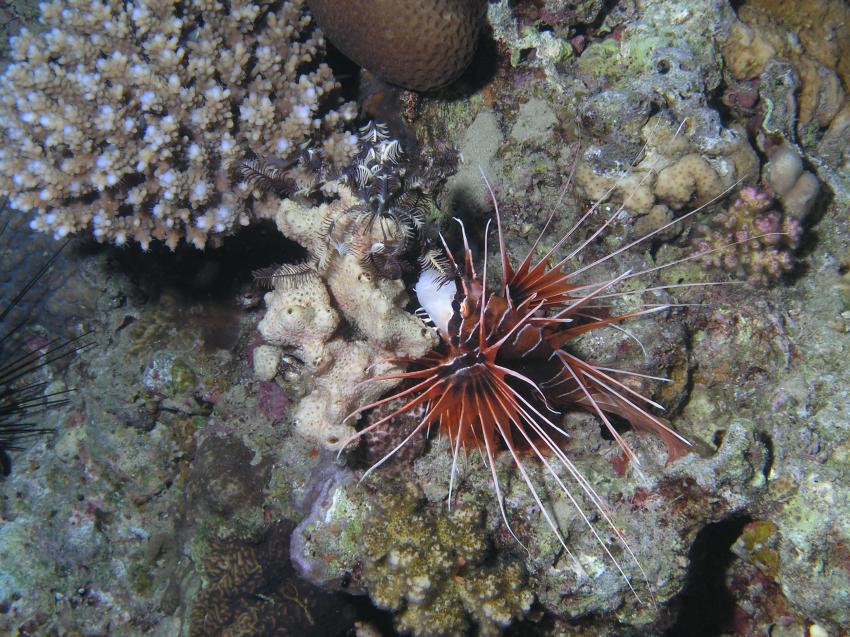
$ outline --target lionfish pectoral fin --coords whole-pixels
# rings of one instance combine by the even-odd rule
[[[606,396],[605,410],[618,415],[626,419],[634,429],[640,432],[650,432],[660,437],[666,446],[667,454],[665,465],[686,455],[691,451],[691,443],[673,430],[667,420],[651,414],[612,396]]]

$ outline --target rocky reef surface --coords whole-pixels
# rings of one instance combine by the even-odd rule
[[[472,67],[452,96],[409,96],[401,119],[426,152],[436,142],[457,148],[465,160],[438,195],[431,219],[462,215],[477,247],[492,207],[478,167],[495,187],[513,260],[534,248],[540,256],[600,198],[605,199],[575,236],[582,243],[612,215],[615,221],[569,265],[579,268],[668,223],[653,240],[600,265],[600,277],[667,265],[625,289],[679,285],[645,294],[643,301],[684,305],[577,343],[588,358],[667,377],[671,382],[648,385],[675,427],[695,444],[693,453],[667,464],[662,443],[624,431],[644,467],[640,475],[589,414],[567,414],[568,456],[606,502],[635,559],[603,533],[627,580],[606,556],[580,515],[540,465],[526,462],[581,568],[564,554],[508,454],[495,462],[510,528],[502,521],[489,470],[475,452],[459,462],[449,498],[452,451],[443,439],[419,436],[361,482],[364,471],[413,432],[416,414],[366,435],[358,448],[338,458],[336,451],[352,426],[337,419],[370,398],[358,385],[388,353],[416,355],[434,339],[409,309],[403,283],[379,276],[343,250],[328,269],[311,274],[308,287],[277,286],[262,303],[248,272],[301,252],[263,223],[207,253],[73,245],[57,267],[47,312],[33,311],[32,333],[51,334],[71,325],[91,329],[92,346],[67,365],[42,370],[54,388],[75,387],[70,404],[44,415],[53,431],[13,457],[13,473],[0,484],[0,629],[14,635],[465,635],[844,635],[850,606],[850,431],[847,360],[850,347],[850,238],[847,129],[846,4],[829,0],[813,3],[807,21],[781,3],[753,0],[731,6],[725,1],[519,2],[489,3],[490,36],[478,52],[493,63]],[[290,240],[315,253],[315,231],[332,207],[357,206],[356,195],[342,186],[326,207],[268,196],[257,206]],[[789,232],[781,242],[748,243],[731,258],[687,258],[715,246],[778,231]],[[5,271],[21,270],[20,252],[4,246]],[[367,425],[389,414],[390,404],[363,416]],[[636,309],[642,299],[625,296],[616,309]],[[540,245],[533,244],[553,210],[557,211]],[[670,223],[706,203],[693,217]]]

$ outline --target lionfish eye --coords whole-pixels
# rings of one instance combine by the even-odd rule
[[[460,304],[460,313],[461,317],[465,319],[472,315],[475,309],[469,298],[467,296]]]

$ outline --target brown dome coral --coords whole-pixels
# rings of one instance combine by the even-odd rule
[[[343,3],[336,0],[309,0],[308,4],[320,26],[328,37],[345,55],[385,80],[409,89],[425,91],[450,83],[464,71],[472,59],[486,7],[486,0],[349,0]]]
[[[24,30],[10,40],[12,61],[0,73],[0,193],[14,210],[33,215],[32,228],[61,238],[77,231],[90,231],[96,239],[121,245],[134,240],[145,250],[157,239],[173,249],[183,239],[202,250],[251,221],[254,202],[262,197],[256,178],[235,169],[245,160],[284,161],[291,159],[304,143],[313,143],[345,164],[357,138],[342,131],[344,122],[356,115],[353,105],[340,104],[330,67],[322,63],[323,40],[312,26],[302,0],[273,1],[143,0],[124,1],[53,0],[39,4],[41,15],[36,29]]]

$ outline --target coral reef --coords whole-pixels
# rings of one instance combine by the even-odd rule
[[[538,3],[517,4],[514,13],[520,26],[540,25],[552,30],[556,37],[567,39],[574,35],[575,26],[592,23],[599,15],[603,8],[603,0],[584,0],[580,2],[574,2],[570,0],[546,0]]]
[[[580,194],[587,200],[614,199],[633,215],[672,218],[671,211],[704,204],[742,178],[757,176],[759,163],[741,126],[724,126],[717,112],[709,106],[706,94],[720,85],[721,77],[714,37],[716,25],[733,16],[725,2],[706,2],[698,11],[684,2],[665,3],[645,2],[629,17],[613,11],[595,38],[584,38],[570,60],[545,66],[547,79],[563,93],[573,95],[571,108],[582,135],[592,138],[582,146],[575,172],[575,184]],[[617,27],[617,21],[625,18],[629,28]]]
[[[368,428],[389,416],[403,404],[399,401],[391,401],[369,411],[363,418],[362,428],[369,431],[363,435],[364,459],[370,466],[382,460],[383,471],[396,470],[400,472],[410,471],[414,461],[421,456],[426,448],[426,433],[417,427],[425,413],[424,407],[396,416],[390,421],[386,421],[372,429]]]
[[[634,135],[635,115],[647,113],[653,103],[662,105],[673,112],[674,118],[680,121],[689,116],[695,139],[709,139],[718,135],[720,122],[717,114],[707,105],[706,92],[718,86],[721,79],[714,40],[716,28],[731,16],[727,3],[714,0],[701,2],[698,8],[688,2],[655,2],[643,1],[630,14],[615,11],[606,16],[601,33],[585,47],[574,63],[576,74],[586,86],[580,94],[580,113],[587,113],[583,118],[595,129],[615,133],[618,129]]]
[[[354,142],[339,130],[340,124],[355,114],[349,105],[328,111],[337,85],[328,66],[318,63],[323,44],[299,0],[278,4],[240,0],[213,4],[197,0],[140,0],[134,3],[59,0],[43,3],[38,31],[23,30],[13,40],[12,62],[2,75],[0,189],[17,211],[35,211],[32,228],[59,236],[87,229],[99,240],[121,244],[133,240],[146,249],[152,240],[161,240],[173,249],[182,238],[200,248],[249,222],[257,188],[239,172],[241,163],[256,158],[286,167],[303,143],[313,139],[344,164]]]
[[[38,9],[37,5],[26,0],[12,0],[0,6],[0,36],[0,56],[3,60],[8,59],[9,47],[9,43],[8,38],[10,34],[15,33],[20,30],[22,25],[34,23],[38,15]]]
[[[802,232],[800,223],[793,217],[780,213],[770,192],[753,187],[746,187],[739,192],[737,197],[729,208],[713,216],[709,225],[702,224],[697,227],[694,245],[701,252],[707,252],[701,259],[714,267],[725,269],[738,277],[746,277],[753,285],[765,285],[793,268],[793,252],[798,245]]]
[[[366,548],[363,581],[373,600],[379,607],[395,611],[398,629],[418,637],[463,634],[474,621],[480,637],[500,635],[501,629],[529,610],[534,597],[525,585],[523,569],[517,562],[487,564],[488,547],[481,519],[482,512],[472,505],[462,505],[445,514],[439,512],[435,514],[421,509],[421,495],[409,487],[399,493],[379,496],[370,523],[363,529]]]
[[[668,114],[651,116],[639,133],[645,145],[645,154],[631,157],[623,153],[636,152],[633,145],[589,145],[580,156],[575,173],[575,183],[580,193],[591,202],[611,199],[621,202],[626,210],[637,216],[649,215],[672,218],[672,211],[704,205],[720,195],[740,178],[755,177],[758,173],[758,160],[741,129],[726,129],[718,125],[708,137],[700,137],[697,130],[690,130],[690,119],[686,119],[680,129]]]
[[[412,257],[415,247],[425,252],[426,246],[417,245],[417,239],[423,239],[424,224],[434,210],[431,192],[457,166],[457,153],[444,148],[413,162],[398,140],[390,137],[387,126],[372,121],[362,127],[356,140],[357,151],[347,166],[335,172],[321,151],[307,151],[313,171],[310,176],[311,183],[301,186],[302,195],[321,190],[325,201],[344,198],[346,203],[325,214],[316,237],[307,245],[311,258],[307,262],[266,268],[255,273],[255,278],[270,286],[276,283],[296,284],[318,273],[326,274],[336,257],[350,254],[358,258],[362,266],[378,277],[397,279],[410,267],[403,257]],[[269,217],[275,214],[272,204],[263,208]],[[340,194],[340,187],[346,187],[349,192]],[[354,205],[354,197],[362,201]],[[297,228],[290,228],[297,233],[301,231]]]
[[[323,187],[335,197],[317,207],[296,197],[280,202],[268,200],[257,206],[258,214],[273,219],[281,233],[305,247],[312,258],[305,263],[266,268],[258,276],[275,287],[265,298],[267,311],[258,328],[267,345],[293,352],[303,365],[303,373],[309,376],[310,391],[297,404],[291,413],[299,432],[333,450],[346,443],[355,429],[342,420],[361,405],[376,400],[392,383],[362,383],[373,371],[400,371],[386,360],[395,356],[421,356],[436,338],[420,319],[404,310],[409,298],[401,281],[402,256],[409,251],[422,227],[431,204],[425,189],[452,163],[450,156],[420,170],[412,169],[397,141],[390,138],[385,127],[372,123],[362,128],[353,162]],[[274,350],[263,349],[254,366],[259,378],[270,381],[275,375],[267,361],[275,356]]]
[[[845,3],[835,0],[821,0],[809,3],[803,9],[792,7],[791,3],[768,0],[749,0],[736,9],[740,20],[733,23],[723,47],[723,53],[733,77],[737,79],[753,79],[762,74],[771,60],[777,57],[790,60],[799,75],[801,86],[798,99],[799,125],[805,126],[813,122],[823,129],[828,125],[846,101],[846,91],[850,83],[850,65],[846,62],[850,54],[850,29],[847,25],[850,13]]]
[[[831,188],[834,196],[845,203],[850,201],[850,181],[847,177],[850,160],[850,142],[846,132],[849,112],[850,68],[846,61],[848,57],[848,25],[850,10],[845,3],[834,0],[821,0],[809,3],[801,10],[796,10],[788,3],[769,0],[750,0],[737,8],[738,19],[733,21],[722,44],[727,86],[725,96],[735,108],[744,103],[743,114],[766,154],[770,155],[774,146],[794,145],[820,180]]]
[[[456,79],[468,66],[475,51],[486,7],[486,0],[353,0],[342,3],[331,0],[309,0],[309,5],[323,31],[342,52],[359,64],[387,81],[412,90],[427,91],[447,84]],[[376,23],[381,25],[380,31],[375,29]]]
[[[308,562],[354,593],[364,586],[364,563],[401,587],[406,575],[391,563],[395,542],[416,567],[430,556],[420,549],[437,544],[443,555],[463,555],[465,542],[492,546],[470,572],[498,578],[497,591],[532,589],[540,602],[508,634],[558,635],[769,634],[775,637],[840,637],[848,627],[848,351],[850,352],[847,191],[841,192],[850,118],[845,106],[824,130],[815,117],[795,140],[800,74],[781,57],[767,63],[764,73],[735,83],[735,106],[715,121],[714,109],[685,109],[720,91],[721,60],[713,36],[724,36],[733,16],[725,1],[489,2],[501,67],[486,88],[450,103],[422,95],[412,112],[420,143],[431,134],[446,143],[462,145],[468,182],[487,206],[480,186],[479,158],[500,199],[509,250],[523,254],[552,211],[551,236],[560,236],[587,210],[585,198],[564,189],[578,148],[594,147],[624,172],[649,138],[660,168],[696,154],[711,165],[726,184],[713,143],[725,138],[703,133],[746,128],[752,138],[767,138],[762,148],[781,214],[800,220],[798,209],[778,194],[808,171],[833,190],[809,211],[812,249],[798,252],[799,276],[757,287],[701,285],[715,275],[694,261],[658,271],[659,285],[698,283],[674,290],[676,301],[700,306],[674,310],[670,320],[640,320],[629,335],[613,332],[577,344],[581,353],[671,377],[655,397],[700,452],[663,468],[662,448],[622,432],[640,453],[646,480],[624,467],[613,442],[601,439],[596,421],[578,413],[566,451],[597,491],[606,495],[614,520],[645,570],[657,603],[639,604],[563,496],[551,498],[569,547],[578,556],[587,576],[581,578],[550,533],[508,458],[496,458],[495,468],[505,486],[506,518],[531,555],[522,553],[504,525],[490,487],[490,470],[473,455],[457,465],[452,509],[467,515],[471,529],[435,543],[437,518],[445,515],[453,452],[444,443],[425,441],[422,456],[402,458],[404,476],[417,485],[409,493],[392,473],[377,472],[355,487],[359,472],[333,465],[333,454],[296,434],[287,417],[286,395],[294,401],[315,389],[311,374],[291,354],[295,347],[268,345],[259,355],[261,378],[251,379],[249,343],[255,343],[256,314],[231,306],[235,293],[202,301],[173,290],[155,296],[116,270],[116,257],[132,251],[91,251],[56,261],[61,301],[52,302],[47,333],[93,321],[99,347],[82,352],[60,380],[78,389],[71,403],[45,416],[43,425],[56,431],[14,456],[15,472],[0,487],[0,631],[10,634],[188,635],[193,603],[227,580],[237,585],[220,598],[230,618],[275,617],[285,607],[299,629],[309,630],[292,598],[305,597],[274,585],[262,553],[271,537],[304,517],[316,466],[347,475],[348,483],[329,482],[301,529],[307,540],[292,558]],[[274,295],[318,280],[339,323],[327,342],[347,339],[368,347],[373,343],[337,302],[331,283],[335,269],[347,266],[355,232],[340,232],[342,242],[323,271],[279,277]],[[251,179],[258,190],[272,190],[261,208],[264,217],[286,211],[304,247],[322,249],[319,212],[303,202],[277,202],[280,162],[256,159],[269,181]],[[446,618],[486,614],[468,570],[454,565],[428,588],[412,583],[427,599],[452,600]],[[695,254],[688,235],[663,237],[646,252],[600,265],[610,277],[627,269],[653,267]],[[670,204],[658,200],[631,226],[623,214],[605,235],[585,249],[583,265],[623,245],[623,231],[652,228],[675,213]],[[340,198],[325,205],[345,223],[357,223],[339,201],[375,212],[352,181],[335,196],[327,182],[321,191]],[[678,139],[688,141],[688,148],[643,133],[651,113],[663,114],[673,129],[689,118]],[[575,11],[589,21],[578,33],[546,16],[545,11]],[[372,452],[351,455],[352,464],[382,455],[405,431],[389,432]],[[350,295],[386,282],[375,283],[376,268],[355,258],[351,269],[373,277],[357,282]],[[418,600],[387,594],[400,613],[425,613]],[[445,206],[452,214],[463,214],[468,230],[478,229],[476,213],[460,205]],[[360,618],[358,635],[377,635],[375,617]],[[634,567],[626,572],[646,603],[646,583]],[[245,559],[247,578],[218,550]],[[317,621],[334,606],[306,606]],[[207,336],[213,320],[230,340]],[[613,68],[592,69],[609,50]],[[532,479],[544,481],[539,465],[528,463]],[[758,175],[757,161],[735,178]],[[144,255],[146,265],[158,265],[161,255]],[[661,304],[671,300],[666,290],[655,291]],[[788,145],[771,168],[772,151]],[[367,528],[387,547],[370,544]],[[586,51],[603,48],[577,68]],[[523,560],[527,579],[511,566]],[[404,531],[423,528],[416,540]],[[241,624],[224,623],[222,634]]]

